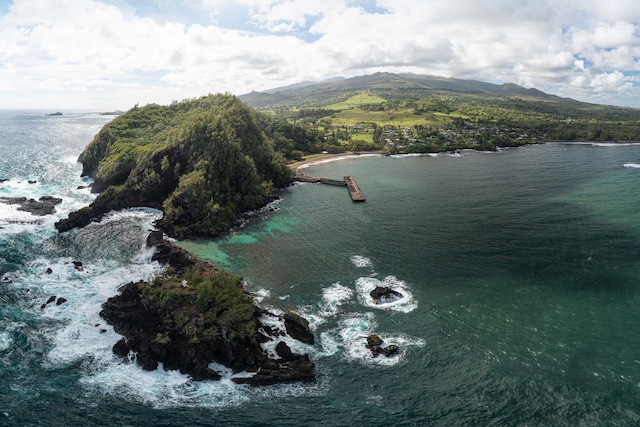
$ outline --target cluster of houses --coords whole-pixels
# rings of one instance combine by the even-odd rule
[[[382,141],[385,146],[392,149],[413,151],[412,148],[439,147],[453,147],[457,148],[483,146],[518,145],[536,142],[540,136],[534,135],[512,126],[492,123],[480,123],[460,120],[450,124],[435,126],[416,125],[412,127],[384,126],[382,134]]]

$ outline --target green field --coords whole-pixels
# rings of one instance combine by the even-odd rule
[[[342,102],[330,105],[325,108],[335,110],[342,110],[355,108],[362,105],[371,104],[379,104],[385,102],[385,99],[365,92],[353,96]]]
[[[382,126],[386,125],[401,126],[413,126],[418,124],[435,126],[453,122],[453,117],[442,113],[429,113],[415,114],[412,109],[402,109],[390,111],[367,111],[355,109],[341,111],[335,114],[335,117],[331,119],[332,124],[339,125],[355,125],[359,123],[376,123]]]
[[[365,132],[361,133],[355,133],[351,134],[351,139],[355,141],[360,140],[361,140],[365,141],[369,143],[373,143],[373,133],[371,132]]]

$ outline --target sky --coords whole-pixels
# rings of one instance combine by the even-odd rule
[[[317,81],[337,77],[350,77],[381,72],[411,73],[478,80],[500,84],[509,82],[582,101],[640,108],[640,0],[147,0],[0,0],[0,109],[67,109],[108,111],[153,103],[164,104],[214,93],[231,93],[239,95],[306,81]]]

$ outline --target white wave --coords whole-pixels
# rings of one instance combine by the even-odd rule
[[[323,296],[321,302],[319,303],[320,307],[319,315],[324,319],[335,316],[339,311],[341,306],[353,297],[353,290],[347,287],[342,285],[338,282],[322,290]],[[306,312],[305,315],[309,315]]]
[[[424,347],[425,343],[422,339],[410,337],[405,335],[389,334],[375,332],[376,325],[374,313],[369,313],[355,314],[344,319],[339,324],[339,336],[344,348],[344,354],[347,359],[356,361],[366,365],[393,366],[401,363],[404,359],[407,349],[412,346]],[[372,334],[377,334],[383,341],[383,346],[394,344],[399,347],[399,352],[391,357],[387,357],[383,355],[373,356],[372,352],[366,347],[366,337]]]
[[[256,303],[260,303],[266,298],[270,297],[271,295],[270,291],[266,289],[262,288],[252,292],[252,294],[254,299]]]
[[[131,281],[148,280],[160,273],[162,268],[158,263],[145,259],[148,253],[144,257],[141,252],[139,259],[132,259],[130,265],[119,265],[112,261],[105,261],[84,265],[82,271],[77,271],[70,258],[63,258],[54,263],[42,259],[34,268],[41,276],[32,280],[38,280],[41,294],[65,298],[65,303],[59,305],[52,303],[41,310],[42,316],[62,321],[65,326],[53,332],[52,339],[53,346],[48,355],[49,361],[55,365],[72,363],[79,359],[89,357],[95,360],[111,360],[111,347],[121,338],[99,315],[102,303],[116,294],[119,287]],[[42,274],[47,268],[51,268],[52,274]],[[37,307],[46,301],[34,301]],[[31,280],[27,275],[24,280]]]
[[[635,168],[640,168],[640,164],[634,163],[627,163],[623,165],[623,167],[628,168],[632,168],[637,169]]]
[[[19,205],[15,204],[7,204],[0,201],[0,225],[3,234],[17,234],[34,227],[33,226],[41,225],[48,220],[44,217],[35,216],[28,212],[18,210]]]
[[[388,276],[382,280],[372,277],[361,277],[356,280],[356,289],[360,303],[368,307],[387,310],[392,310],[407,313],[411,312],[417,307],[417,303],[410,292],[407,284],[403,281],[398,279],[394,276]],[[395,301],[388,303],[380,304],[376,304],[370,294],[377,286],[389,288],[403,295],[402,297]]]
[[[357,267],[362,268],[372,268],[373,266],[372,260],[368,258],[363,256],[357,255],[355,255],[350,257],[351,262]]]
[[[116,395],[160,409],[178,407],[206,407],[210,408],[231,407],[237,406],[250,400],[247,386],[240,386],[234,383],[228,377],[218,381],[207,381],[197,382],[190,380],[188,376],[181,374],[177,371],[165,371],[161,364],[156,371],[144,371],[133,362],[124,362],[109,364],[81,379],[81,384],[90,389],[97,390],[109,395]]]
[[[585,144],[597,147],[616,147],[631,146],[640,145],[640,143],[636,142],[631,142],[619,143],[613,142],[609,143],[587,142],[588,143],[583,143]]]
[[[267,314],[263,314],[259,319],[262,324],[269,327],[276,337],[272,337],[269,341],[260,344],[262,348],[271,358],[279,358],[276,349],[277,344],[282,341],[288,345],[294,353],[308,353],[312,351],[312,346],[305,344],[290,337],[286,332],[286,328],[282,316],[284,312],[274,307],[264,307],[271,315]],[[310,322],[310,329],[314,329],[321,320],[306,313],[301,310],[301,314]]]
[[[409,153],[405,154],[398,154],[390,155],[389,157],[396,159],[401,159],[411,157],[439,157],[443,154],[439,153]]]
[[[0,352],[3,352],[7,350],[12,347],[13,341],[12,334],[10,330],[6,330],[1,333],[0,334]]]
[[[139,219],[148,223],[148,228],[152,228],[152,222],[162,217],[162,211],[156,209],[144,207],[137,207],[133,208],[129,208],[117,211],[112,211],[104,215],[100,223],[107,223],[113,221],[117,221],[122,219],[131,218]]]

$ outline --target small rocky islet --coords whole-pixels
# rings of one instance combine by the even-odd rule
[[[290,337],[313,344],[313,335],[304,320],[294,313],[286,313],[282,316],[267,312],[254,304],[251,296],[244,291],[240,279],[218,269],[210,263],[193,258],[190,254],[162,238],[162,232],[151,232],[147,244],[156,248],[154,259],[167,267],[163,276],[150,283],[145,282],[129,283],[122,287],[119,295],[110,298],[104,303],[100,315],[124,337],[114,345],[113,351],[119,357],[127,358],[131,352],[136,352],[136,362],[145,370],[155,370],[161,362],[166,370],[178,370],[196,380],[217,380],[221,378],[219,373],[209,367],[213,361],[244,375],[231,378],[233,382],[254,385],[264,385],[295,382],[309,382],[315,380],[314,367],[308,356],[294,353],[282,339],[286,332],[261,323],[264,316],[280,318]],[[276,355],[270,355],[263,349],[262,343],[275,342]]]

